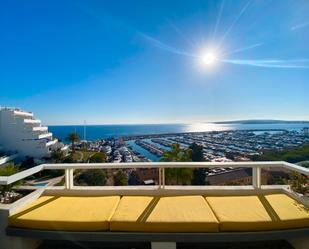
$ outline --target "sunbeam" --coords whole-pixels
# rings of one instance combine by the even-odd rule
[[[223,35],[219,43],[218,42],[218,47],[220,47],[224,41],[227,36],[233,28],[234,26],[238,21],[244,13],[250,4],[251,2],[251,0],[249,0],[246,4],[242,9],[238,15],[233,21],[229,28],[227,30]]]
[[[217,30],[219,23],[220,25],[222,13],[223,12],[224,4],[225,0],[222,0],[220,7],[220,8],[216,22],[213,34],[213,37],[215,40],[216,36]]]
[[[240,65],[252,66],[257,67],[276,68],[309,68],[309,59],[291,60],[272,60],[274,59],[266,60],[246,60],[228,59],[222,59],[221,62],[226,63]]]
[[[263,45],[263,43],[257,43],[255,44],[241,48],[236,49],[223,54],[222,56],[226,56],[242,52],[252,49],[259,47]]]
[[[152,37],[141,32],[139,32],[137,33],[149,42],[154,46],[161,49],[166,51],[172,53],[185,56],[192,57],[196,58],[197,56],[193,54],[189,53],[188,52],[179,50],[160,41]]]
[[[171,21],[169,19],[168,21],[170,25],[181,38],[189,45],[190,45],[191,48],[194,48],[195,46],[192,41],[190,41],[184,33]]]
[[[137,33],[149,42],[154,46],[158,48],[166,51],[170,53],[193,58],[198,60],[200,65],[201,63],[205,67],[209,67],[220,62],[230,64],[248,66],[258,67],[273,68],[287,68],[293,69],[301,68],[305,69],[309,68],[309,59],[298,59],[290,60],[270,59],[248,60],[233,59],[229,59],[223,58],[229,55],[238,53],[264,45],[260,43],[255,44],[242,48],[237,49],[227,53],[223,54],[219,58],[217,52],[213,52],[216,50],[210,49],[204,49],[204,51],[197,53],[192,53],[182,50],[180,50],[164,43],[159,40],[140,32]]]

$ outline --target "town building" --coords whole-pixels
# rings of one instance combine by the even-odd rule
[[[59,144],[57,139],[53,138],[53,134],[48,131],[48,127],[41,125],[41,121],[35,118],[34,117],[33,113],[23,111],[17,108],[0,108],[0,145],[3,151],[10,153],[18,153],[19,157],[24,157],[28,156],[32,157],[37,158],[49,157],[52,150],[58,148],[60,144]],[[61,145],[61,150],[67,150],[68,147]]]

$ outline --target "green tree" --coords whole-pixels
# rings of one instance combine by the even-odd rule
[[[51,157],[54,162],[59,163],[63,161],[64,159],[64,155],[63,151],[59,148],[57,149],[52,151],[51,153]]]
[[[23,169],[27,169],[31,168],[35,166],[34,158],[32,157],[26,156],[25,158],[21,163],[21,168]]]
[[[181,149],[179,144],[173,144],[171,148],[171,150],[164,152],[162,156],[161,161],[168,162],[185,162],[192,161],[191,158],[191,150],[189,149]]]
[[[79,133],[73,132],[71,133],[67,136],[66,140],[71,142],[72,147],[72,151],[75,151],[75,143],[81,140],[80,139],[80,138],[78,134]]]
[[[170,168],[165,170],[165,174],[167,183],[169,184],[186,185],[190,184],[192,179],[192,169],[186,168],[180,168],[170,169]],[[171,150],[164,153],[163,154],[161,161],[168,162],[185,162],[192,161],[191,158],[191,150],[189,149],[181,149],[179,144],[173,144]]]
[[[119,170],[114,176],[114,185],[117,186],[124,186],[128,185],[128,178],[126,174],[121,170]]]
[[[92,163],[103,163],[107,161],[106,154],[102,152],[97,152],[99,153],[96,153],[89,158],[89,162]]]
[[[204,161],[203,150],[203,146],[199,145],[196,143],[192,143],[189,147],[190,150],[191,148],[191,158],[193,162],[199,162]]]
[[[206,179],[207,171],[209,171],[205,168],[197,168],[193,170],[193,174],[192,185],[205,185],[206,183]],[[191,157],[192,161],[197,162],[199,162],[204,161],[203,150],[203,146],[199,145],[195,143],[192,143],[189,147],[189,148],[191,151]]]
[[[10,163],[0,168],[0,176],[9,176],[15,174],[19,172],[18,168],[12,163]],[[3,195],[5,193],[3,192],[11,191],[13,187],[17,186],[21,184],[21,181],[17,181],[17,182],[12,183],[8,185],[0,185],[0,190]]]
[[[73,157],[73,156],[72,152],[71,154],[65,157],[62,162],[65,163],[74,163],[75,161]]]
[[[303,161],[305,162],[301,162],[300,164],[302,167],[309,168],[309,161]]]
[[[77,185],[96,186],[102,186],[106,184],[106,174],[103,170],[99,169],[89,169],[91,170],[86,170],[81,172],[75,177],[74,181]]]
[[[290,174],[290,178],[289,182],[290,184],[292,189],[296,192],[303,194],[308,194],[309,192],[309,181],[307,176],[305,175],[300,174],[300,173],[293,172]]]
[[[208,170],[204,168],[198,168],[193,170],[193,174],[192,185],[207,185],[210,183],[207,183],[206,178]]]

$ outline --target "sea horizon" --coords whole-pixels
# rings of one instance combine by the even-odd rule
[[[214,124],[243,123],[261,124],[278,123],[309,123],[309,120],[303,120],[295,119],[297,120],[285,119],[244,119],[242,120],[237,119],[233,120],[229,120],[211,121],[203,121],[181,122],[165,122],[159,123],[161,122],[155,123],[156,122],[144,123],[91,123],[69,124],[46,124],[46,126],[99,126],[107,126],[111,125],[120,126],[122,125],[127,126],[133,125],[131,126],[138,125],[181,125],[202,124],[206,124],[210,123]]]
[[[84,139],[84,130],[86,126],[86,140],[90,141],[115,137],[139,136],[146,135],[154,135],[180,133],[201,132],[236,130],[294,130],[299,131],[309,126],[309,121],[289,121],[261,123],[262,122],[253,123],[247,122],[249,123],[234,122],[232,121],[228,123],[210,123],[172,124],[129,124],[127,125],[123,124],[107,125],[109,124],[101,125],[49,125],[49,131],[53,133],[54,137],[64,141],[68,134],[72,132],[78,133],[81,139]]]

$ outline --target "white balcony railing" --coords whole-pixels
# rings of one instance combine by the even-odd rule
[[[69,190],[74,188],[74,170],[81,169],[136,169],[157,168],[158,170],[159,179],[158,186],[154,186],[159,189],[163,189],[166,187],[165,178],[165,169],[170,168],[225,168],[229,167],[234,168],[252,168],[252,187],[255,189],[261,189],[261,169],[268,169],[281,167],[304,175],[309,176],[309,169],[293,164],[282,161],[275,161],[271,162],[157,162],[135,163],[81,163],[59,164],[42,164],[29,169],[10,176],[0,176],[0,185],[7,185],[25,178],[43,170],[65,170],[65,188]],[[133,189],[137,186],[127,186],[126,189],[131,188]]]
[[[39,139],[48,138],[52,137],[52,133],[42,133],[44,134],[40,134],[38,137]]]
[[[48,147],[56,144],[58,141],[57,139],[54,139],[46,143],[46,147]]]
[[[14,110],[14,115],[22,116],[27,117],[33,117],[33,113],[29,112],[20,111],[18,110]]]
[[[29,124],[40,124],[41,122],[41,120],[35,119],[24,119],[24,123]]]
[[[40,126],[36,127],[32,127],[32,130],[35,131],[47,131],[48,129],[48,127],[44,126]]]

